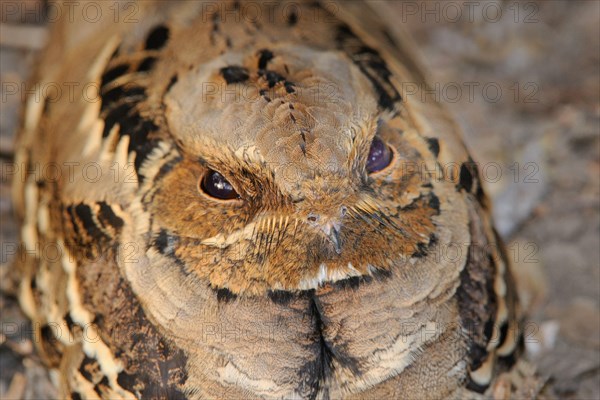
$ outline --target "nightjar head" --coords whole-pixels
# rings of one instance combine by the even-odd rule
[[[296,45],[279,44],[229,52],[179,74],[164,96],[166,126],[175,144],[172,151],[177,154],[162,168],[153,167],[156,174],[141,172],[153,186],[153,195],[144,206],[151,217],[153,235],[160,255],[181,264],[186,272],[236,294],[259,294],[271,290],[308,290],[326,282],[357,276],[381,273],[420,254],[436,241],[434,220],[439,213],[439,201],[428,185],[429,181],[409,166],[423,163],[429,152],[425,147],[423,155],[414,148],[400,109],[387,109],[380,104],[380,96],[367,76],[345,55]],[[166,238],[171,245],[161,249],[158,238]]]

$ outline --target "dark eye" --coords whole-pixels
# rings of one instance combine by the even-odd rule
[[[371,145],[368,156],[366,168],[368,173],[373,173],[382,170],[388,166],[391,162],[392,158],[392,153],[388,146],[377,137],[375,137]]]
[[[239,196],[233,187],[220,173],[213,170],[209,170],[202,180],[200,185],[202,190],[210,196],[219,199],[225,200],[229,200],[239,198]]]

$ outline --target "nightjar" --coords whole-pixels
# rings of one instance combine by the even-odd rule
[[[488,395],[498,374],[512,366],[520,349],[519,308],[506,255],[491,222],[490,210],[477,169],[462,143],[458,127],[440,104],[421,94],[431,91],[402,27],[382,24],[381,10],[360,2],[272,1],[201,1],[77,2],[81,8],[93,3],[101,16],[91,21],[89,12],[66,13],[53,24],[50,41],[34,78],[39,90],[28,99],[15,159],[24,174],[15,184],[14,197],[21,220],[20,302],[36,331],[38,349],[64,398],[316,399],[461,398]],[[403,95],[408,83],[414,96]]]

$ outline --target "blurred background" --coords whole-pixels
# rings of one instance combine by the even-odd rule
[[[600,399],[600,2],[595,0],[499,1],[390,1],[386,4],[393,9],[387,22],[405,25],[415,39],[434,89],[430,99],[445,102],[463,128],[466,142],[479,166],[487,191],[493,200],[496,225],[507,244],[508,253],[520,276],[522,299],[530,310],[525,332],[528,355],[544,385],[539,397],[550,399]],[[12,214],[7,167],[12,160],[14,135],[18,127],[22,100],[30,86],[24,84],[35,66],[35,57],[47,40],[47,27],[43,1],[1,1],[0,44],[1,111],[0,116],[0,157],[2,164],[0,207],[2,252],[0,256],[0,399],[52,398],[52,387],[34,351],[27,322],[19,310],[10,280],[6,278],[11,262],[6,246],[16,241],[17,229]]]

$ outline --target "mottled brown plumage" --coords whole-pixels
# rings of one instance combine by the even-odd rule
[[[439,104],[402,98],[403,82],[427,88],[407,38],[397,27],[384,27],[375,11],[363,3],[252,2],[260,17],[250,13],[248,2],[138,2],[135,24],[106,18],[92,25],[81,20],[57,22],[36,78],[39,82],[75,82],[99,86],[100,98],[90,99],[82,90],[53,102],[29,99],[16,162],[26,165],[58,165],[60,180],[30,174],[14,188],[23,223],[22,238],[27,255],[22,261],[21,305],[42,333],[40,351],[55,374],[63,396],[75,398],[463,398],[485,392],[499,372],[511,367],[518,344],[518,305],[508,263],[491,223],[489,209],[476,168],[461,141],[456,125]],[[370,170],[370,150],[381,141],[392,156],[390,165]],[[38,250],[46,245],[60,250],[54,259]],[[215,191],[227,189],[230,197],[215,197]]]

